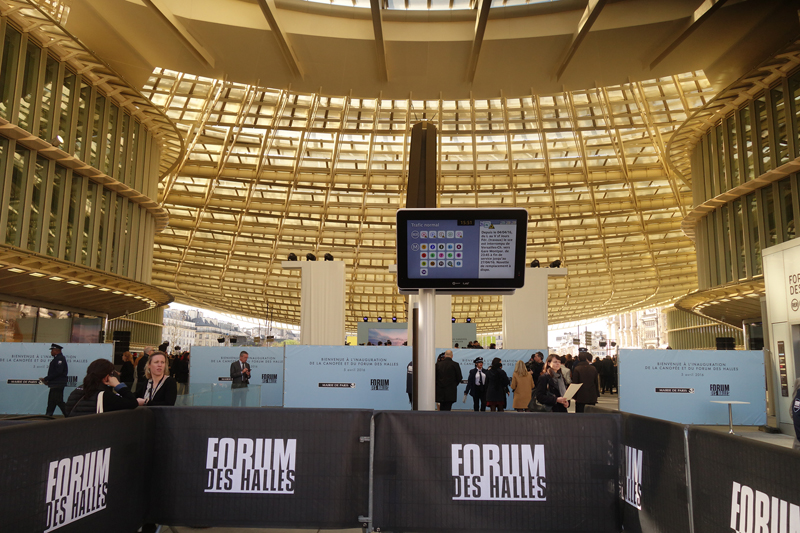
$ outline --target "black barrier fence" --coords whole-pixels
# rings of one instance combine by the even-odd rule
[[[151,447],[146,444],[153,440],[153,413],[148,410],[140,410],[21,425],[0,428],[0,514],[3,532],[35,532],[84,533],[88,531],[100,533],[120,533],[135,532],[142,523],[146,506],[145,495],[150,479]]]
[[[154,408],[156,439],[154,450],[154,466],[162,478],[154,486],[148,520],[161,524],[196,526],[347,528],[360,528],[359,516],[368,515],[368,493],[370,448],[368,440],[372,411],[344,410],[193,408],[186,409]]]
[[[470,413],[427,413],[381,412],[375,415],[374,491],[375,508],[373,524],[383,531],[463,531],[488,532],[507,531],[618,532],[617,503],[619,417],[614,415],[574,416],[557,414],[493,416]]]
[[[686,463],[684,426],[677,424],[636,415],[622,414],[620,493],[623,530],[638,533],[656,531],[666,533],[686,533],[691,531]]]
[[[153,408],[0,428],[0,509],[3,532],[135,532],[145,521],[171,525],[312,528],[380,527],[380,531],[487,531],[582,532],[797,533],[800,529],[800,453],[744,438],[623,413],[573,415],[553,414],[418,413],[347,410],[192,408]]]
[[[740,533],[800,532],[800,453],[788,448],[782,448],[740,437],[707,430],[690,428],[688,432],[688,440],[695,533],[735,532]]]

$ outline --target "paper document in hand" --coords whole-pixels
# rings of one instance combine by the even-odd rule
[[[572,383],[574,384],[570,384],[564,395],[564,398],[571,401],[575,394],[580,388],[583,384],[578,384]]]

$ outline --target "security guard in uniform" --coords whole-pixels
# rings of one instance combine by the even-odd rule
[[[66,415],[66,407],[63,398],[64,389],[67,384],[68,368],[67,362],[62,352],[62,346],[54,343],[51,345],[50,352],[53,359],[50,364],[48,374],[45,378],[42,378],[42,382],[49,387],[49,394],[46,415],[51,416],[54,414],[57,405],[65,417]]]

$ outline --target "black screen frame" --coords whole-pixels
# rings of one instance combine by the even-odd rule
[[[404,208],[397,211],[396,225],[397,283],[400,291],[415,291],[421,289],[435,289],[460,292],[465,291],[512,291],[523,287],[525,278],[528,212],[523,208],[444,208],[422,209]],[[514,278],[439,278],[411,279],[408,275],[408,241],[407,226],[409,221],[450,220],[467,220],[470,219],[501,219],[516,220],[517,231],[514,254]]]

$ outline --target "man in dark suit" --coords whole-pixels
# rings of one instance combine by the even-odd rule
[[[444,359],[436,363],[436,381],[435,390],[436,402],[440,404],[440,411],[450,411],[452,404],[457,400],[457,387],[463,378],[459,364],[453,361],[453,353],[451,349],[444,352]]]
[[[586,404],[595,405],[598,397],[597,382],[598,374],[597,370],[591,363],[593,357],[592,354],[586,351],[580,351],[578,356],[579,362],[573,367],[572,374],[572,382],[576,384],[582,384],[581,388],[575,393],[574,398],[576,402],[575,413],[583,413]]]
[[[247,389],[250,377],[250,366],[247,362],[249,355],[246,351],[242,351],[239,356],[239,360],[232,363],[230,369],[230,376],[232,380],[232,407],[241,407],[246,406]]]
[[[480,356],[474,360],[475,367],[470,371],[465,392],[465,400],[467,393],[473,397],[474,411],[486,412],[486,375],[483,369],[484,360]]]

